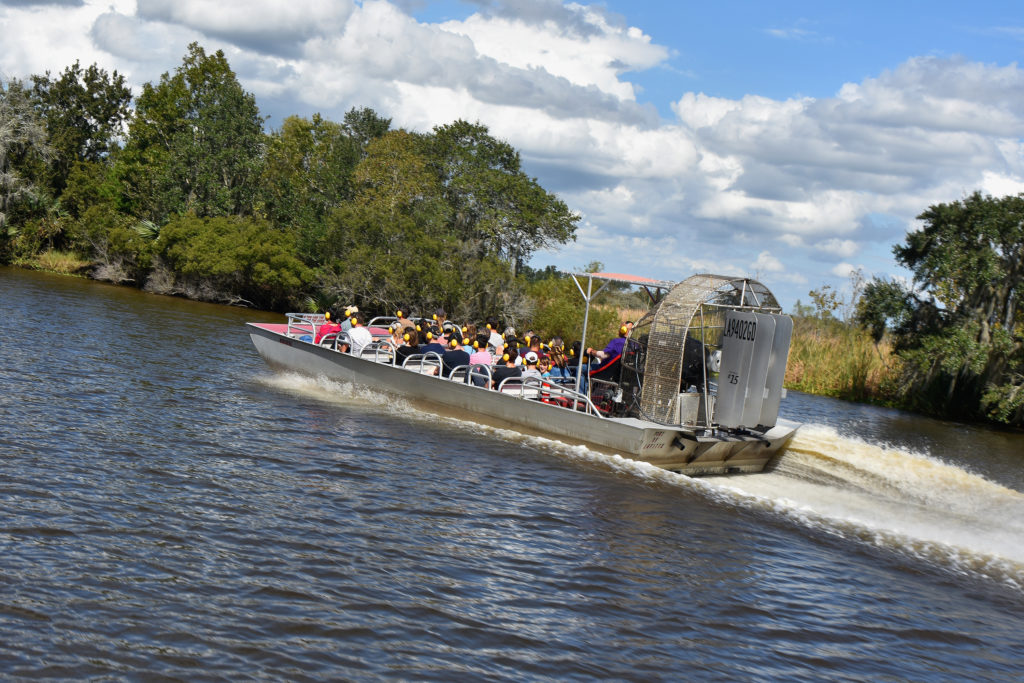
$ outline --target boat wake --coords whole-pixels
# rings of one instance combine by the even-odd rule
[[[287,373],[270,376],[264,381],[272,387],[333,403],[364,407],[368,405],[410,419],[441,423],[475,434],[488,433],[505,442],[513,442],[650,482],[681,488],[718,503],[760,511],[787,520],[806,529],[908,556],[953,572],[982,577],[1024,592],[1024,494],[926,454],[874,444],[838,434],[833,428],[817,425],[802,425],[775,469],[765,473],[693,478],[663,470],[650,464],[548,439],[421,411],[404,400],[348,384]]]
[[[894,550],[958,572],[987,577],[1024,591],[1024,495],[935,457],[898,448],[877,445],[838,434],[833,428],[816,425],[802,426],[774,471],[739,477],[717,477],[705,479],[747,501],[768,508],[810,528],[886,550]]]

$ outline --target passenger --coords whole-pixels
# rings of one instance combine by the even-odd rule
[[[470,357],[470,364],[481,364],[489,366],[493,365],[494,359],[488,348],[488,335],[481,333],[477,337],[473,344],[474,350]]]
[[[340,332],[335,346],[334,347],[338,352],[347,353],[351,350],[351,341],[348,333]]]
[[[344,315],[345,319],[341,323],[342,331],[348,332],[353,326],[352,316],[359,312],[358,306],[351,305],[344,308]]]
[[[449,350],[444,353],[442,357],[442,362],[444,369],[444,376],[449,377],[455,368],[461,366],[469,365],[471,357],[469,353],[464,350],[460,344],[461,340],[456,338],[452,338],[449,343]]]
[[[424,335],[426,343],[419,346],[419,353],[435,353],[442,355],[447,351],[442,334],[442,332],[436,327],[430,327]]]
[[[365,326],[365,320],[362,314],[357,310],[350,318],[352,326],[348,333],[352,343],[351,354],[359,356],[363,348],[373,342],[373,337],[371,333]]]
[[[477,336],[477,329],[475,324],[470,324],[462,328],[462,342],[463,348],[467,353],[471,354],[474,352],[473,343]]]
[[[409,308],[398,309],[396,313],[397,322],[399,323],[402,330],[415,327],[415,326],[411,319],[407,317],[409,314]]]
[[[419,336],[414,327],[410,326],[404,329],[400,345],[396,352],[396,359],[395,364],[401,366],[408,357],[419,353],[418,345],[419,341]]]
[[[532,335],[527,341],[527,343],[529,350],[537,354],[538,359],[547,359],[547,354],[543,351],[541,339],[538,335]]]
[[[497,356],[502,355],[505,345],[504,339],[498,331],[500,324],[496,317],[488,318],[486,326],[489,331],[489,336],[487,344],[489,352]]]
[[[501,358],[501,362],[492,370],[492,383],[491,388],[498,389],[503,381],[510,378],[521,377],[523,368],[516,364],[518,357],[518,352],[513,348],[508,348]]]
[[[555,337],[550,345],[549,364],[548,376],[556,379],[563,378],[570,378],[571,374],[565,354],[563,340],[559,337]]]
[[[532,377],[541,378],[542,374],[539,370],[538,367],[540,359],[537,353],[532,350],[525,352],[524,361],[525,369],[522,370],[522,377],[524,378]]]
[[[440,307],[434,310],[433,317],[433,324],[437,326],[438,328],[443,330],[447,321],[447,317],[444,308]]]
[[[525,355],[527,351],[533,351],[537,354],[538,358],[545,357],[540,348],[540,338],[532,335],[526,337],[524,343],[520,349],[519,364],[523,365],[525,361]]]
[[[325,323],[319,326],[316,331],[316,334],[313,340],[315,344],[319,345],[325,335],[330,334],[336,334],[342,331],[342,326],[336,321],[330,310],[325,313]]]
[[[389,337],[388,339],[394,350],[397,354],[397,349],[405,344],[403,337],[404,332],[399,321],[396,320],[389,325]],[[394,362],[395,358],[393,356],[392,361]]]

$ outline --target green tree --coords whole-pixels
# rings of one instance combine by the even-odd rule
[[[115,142],[123,133],[131,99],[131,92],[122,76],[115,71],[111,75],[94,64],[83,70],[77,60],[56,79],[48,71],[42,76],[32,76],[32,94],[34,103],[45,123],[49,141],[54,153],[50,168],[50,183],[55,197],[59,196],[64,188],[73,165],[77,162],[97,163],[106,158]]]
[[[39,198],[38,180],[51,154],[43,123],[39,118],[22,83],[18,81],[0,81],[0,257],[7,257],[11,243],[18,235],[20,220],[13,214],[25,204]]]
[[[840,306],[839,295],[830,285],[824,285],[821,287],[809,292],[815,311],[814,314],[819,320],[830,320],[834,319],[834,311]]]
[[[571,341],[580,339],[586,305],[584,300],[571,277],[559,275],[534,282],[528,286],[527,293],[535,305],[531,321],[533,328],[548,337],[561,336],[568,346]],[[621,321],[616,310],[612,307],[591,305],[586,336],[589,346],[601,347],[612,336],[616,334]]]
[[[311,280],[310,270],[296,257],[292,236],[273,229],[264,221],[239,217],[200,218],[192,216],[181,216],[162,227],[153,249],[161,260],[161,269],[150,278],[147,289],[164,293],[182,294],[196,299],[236,304],[240,303],[271,308],[298,303],[300,291]]]
[[[430,159],[444,189],[445,198],[451,208],[454,232],[462,240],[476,245],[480,256],[493,255],[509,261],[515,274],[534,252],[573,240],[579,216],[570,211],[562,201],[542,188],[535,179],[522,172],[520,155],[512,146],[491,136],[486,126],[459,120],[444,126],[437,126],[428,141]]]
[[[293,231],[298,237],[300,254],[307,263],[318,266],[323,265],[322,246],[326,231],[325,221],[331,211],[353,197],[353,172],[362,155],[359,143],[347,133],[343,126],[314,115],[311,120],[293,116],[286,118],[280,130],[269,135],[260,187],[264,212],[275,226]]]
[[[370,142],[383,136],[390,131],[391,119],[382,117],[372,109],[367,107],[357,108],[353,107],[344,115],[343,124],[344,132],[357,143],[359,148],[365,151]]]
[[[252,215],[263,146],[263,122],[253,96],[243,90],[222,51],[209,55],[196,43],[191,43],[181,65],[172,76],[165,72],[156,86],[145,84],[129,127],[129,140],[118,160],[118,174],[125,187],[125,198],[129,212],[161,224],[171,215],[191,212],[200,217]]]
[[[885,323],[893,325],[905,371],[904,396],[910,405],[929,411],[959,417],[983,417],[1016,424],[1024,424],[1024,318],[1018,304],[1024,292],[1024,195],[995,198],[975,193],[960,201],[931,206],[919,216],[924,226],[908,234],[905,243],[894,248],[897,260],[912,270],[921,295],[912,295],[897,285],[875,281],[867,286],[857,316],[877,336]]]
[[[399,129],[370,142],[366,149],[366,156],[356,167],[354,178],[356,190],[354,199],[338,208],[331,217],[322,250],[327,263],[325,287],[359,300],[362,304],[390,310],[398,305],[414,304],[425,298],[444,296],[444,287],[435,285],[442,261],[454,247],[454,241],[445,233],[445,208],[438,183],[419,150],[421,145],[415,136]]]

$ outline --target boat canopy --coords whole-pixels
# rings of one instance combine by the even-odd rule
[[[639,404],[641,413],[645,418],[664,424],[676,424],[689,421],[680,415],[681,392],[696,391],[703,395],[701,422],[710,426],[712,407],[708,397],[714,369],[708,361],[711,352],[721,349],[726,312],[733,311],[779,314],[781,309],[775,297],[766,286],[754,279],[699,273],[673,286],[657,305],[636,323],[631,337],[639,341],[643,349],[632,361],[635,370],[643,375]]]

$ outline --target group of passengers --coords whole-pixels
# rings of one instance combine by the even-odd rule
[[[373,342],[373,335],[367,327],[365,319],[356,306],[349,306],[344,309],[344,315],[340,316],[330,311],[325,313],[325,323],[319,326],[313,339],[313,343],[318,345],[329,341],[333,342],[336,349],[343,352],[350,352],[355,355],[359,355],[364,348]]]
[[[508,378],[537,378],[565,382],[575,381],[576,365],[572,360],[580,355],[580,343],[576,341],[567,353],[563,340],[556,336],[547,346],[532,330],[527,332],[521,341],[512,327],[499,332],[501,326],[498,318],[488,318],[483,326],[467,325],[461,328],[448,321],[445,310],[439,307],[429,319],[408,317],[408,310],[398,310],[388,329],[389,346],[394,348],[392,362],[402,366],[410,356],[434,354],[441,360],[441,368],[433,367],[427,371],[434,375],[440,370],[447,377],[455,368],[468,366],[474,383],[495,388]],[[332,340],[330,335],[337,335],[336,349],[357,355],[375,340],[357,306],[348,306],[340,316],[335,312],[325,314],[326,322],[317,329],[314,344]],[[628,335],[634,325],[628,321],[602,351],[587,347],[585,354],[598,363],[586,374],[591,374],[614,363],[621,355]]]

